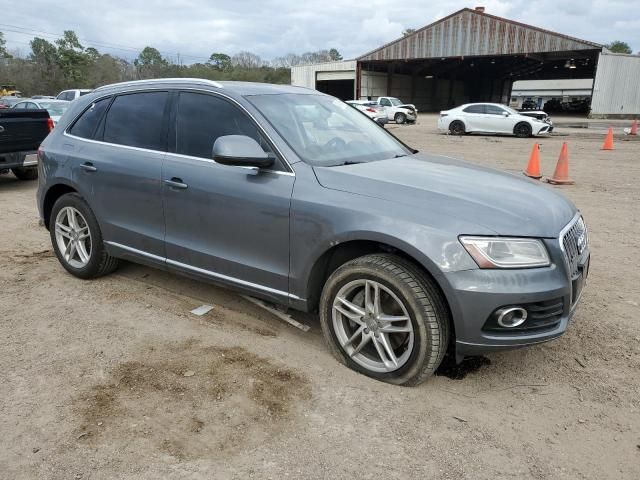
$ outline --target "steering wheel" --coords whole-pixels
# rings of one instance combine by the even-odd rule
[[[328,141],[325,145],[325,146],[334,150],[344,147],[347,145],[345,141],[341,138],[339,137],[334,137]]]

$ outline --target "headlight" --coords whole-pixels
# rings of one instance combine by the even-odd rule
[[[462,236],[459,240],[480,268],[520,268],[549,266],[550,260],[545,245],[541,240],[536,239]]]

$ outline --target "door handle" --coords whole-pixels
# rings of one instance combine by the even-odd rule
[[[86,162],[82,164],[81,163],[81,168],[88,172],[93,172],[97,171],[97,168],[90,162]]]
[[[184,189],[189,188],[187,184],[183,183],[182,179],[175,177],[173,177],[169,180],[164,180],[165,184],[172,188],[179,189]]]

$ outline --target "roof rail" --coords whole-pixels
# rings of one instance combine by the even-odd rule
[[[101,86],[95,89],[94,91],[98,91],[114,87],[122,87],[150,84],[161,83],[174,83],[195,82],[219,88],[224,88],[222,84],[218,82],[206,79],[192,78],[159,78],[155,79],[151,79],[131,81],[115,83]]]

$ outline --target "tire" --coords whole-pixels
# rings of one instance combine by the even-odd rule
[[[448,308],[439,290],[432,280],[414,264],[392,254],[372,254],[349,261],[334,271],[325,284],[320,301],[320,322],[328,348],[336,359],[353,370],[378,380],[398,385],[411,386],[421,383],[434,373],[442,361],[448,347],[450,323]],[[371,314],[375,319],[361,317],[342,302],[345,298],[353,305],[364,311],[365,295],[358,288],[363,283],[362,289],[377,285],[382,315]],[[381,362],[380,347],[388,360],[392,359],[384,345],[391,345],[397,363]],[[395,318],[393,325],[377,321],[378,317]],[[400,333],[386,333],[389,327],[394,327]],[[376,298],[375,289],[370,292],[369,298]],[[343,315],[341,311],[346,311],[349,315]],[[369,338],[365,343],[365,336]]]
[[[396,113],[395,117],[394,115],[394,120],[396,124],[404,124],[406,121],[406,115],[402,113]]]
[[[27,181],[30,180],[36,180],[38,177],[38,172],[37,167],[17,167],[11,169],[13,174],[19,179]]]
[[[530,125],[528,123],[524,122],[519,122],[514,128],[514,134],[519,138],[528,138],[532,136],[532,129]]]
[[[118,259],[109,255],[104,247],[102,235],[96,218],[86,201],[78,193],[69,193],[60,197],[55,203],[52,209],[49,228],[52,245],[57,258],[65,269],[73,275],[79,278],[86,279],[96,278],[113,272],[118,267]],[[75,222],[84,235],[88,232],[88,239],[82,240],[76,240],[76,244],[83,241],[85,259],[83,260],[79,247],[75,249],[68,248],[69,252],[73,252],[70,259],[66,258],[62,251],[58,235],[62,236],[64,242],[69,242],[69,236],[73,236],[73,230],[63,230],[59,225],[59,221],[66,229],[70,223],[68,217],[70,209],[74,211]]]
[[[466,129],[465,125],[462,121],[458,120],[454,120],[449,126],[449,130],[452,135],[462,135],[466,133]]]

